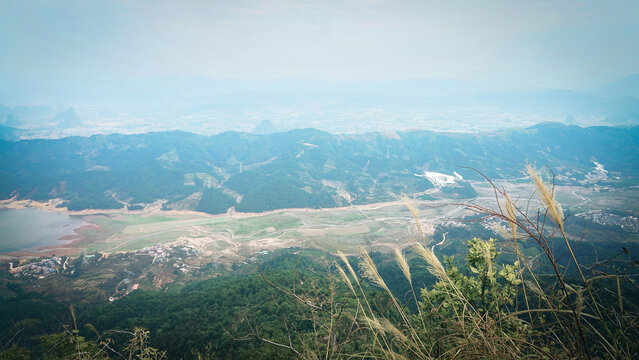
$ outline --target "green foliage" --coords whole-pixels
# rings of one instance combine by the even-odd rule
[[[150,360],[160,360],[166,358],[166,353],[155,348],[148,346],[149,340],[149,331],[142,328],[135,328],[131,336],[130,342],[125,349],[129,355],[129,359]]]
[[[113,358],[122,358],[124,354],[128,355],[126,358],[130,360],[136,359],[141,360],[161,360],[166,359],[165,351],[161,351],[148,345],[150,339],[149,331],[141,328],[135,328],[133,332],[123,331],[129,338],[128,343],[120,353],[113,348],[113,340],[105,337],[97,332],[91,325],[86,325],[93,333],[96,338],[95,340],[87,340],[84,336],[80,335],[80,330],[69,325],[64,325],[64,331],[59,333],[42,336],[41,340],[42,352],[45,359],[57,360],[61,359],[86,360],[105,360]]]
[[[454,263],[454,257],[445,257],[446,273],[451,281],[438,280],[431,290],[426,288],[422,289],[422,301],[421,306],[424,314],[446,317],[463,312],[465,307],[469,305],[480,313],[495,317],[505,312],[513,305],[517,295],[517,287],[521,282],[517,275],[517,269],[520,263],[497,265],[496,259],[499,254],[496,250],[495,239],[485,241],[475,238],[467,242],[469,251],[466,256],[467,274],[463,274]]]
[[[101,329],[123,330],[142,326],[152,333],[149,345],[166,351],[169,358],[195,359],[212,353],[217,358],[257,359],[285,359],[296,358],[294,353],[259,340],[258,337],[278,342],[287,343],[289,334],[295,347],[316,346],[317,334],[326,334],[325,330],[315,329],[313,319],[325,314],[308,308],[306,304],[291,300],[288,296],[269,285],[258,272],[246,275],[235,275],[219,277],[193,283],[178,292],[137,291],[116,302],[90,310],[83,315],[81,321],[92,324]],[[291,289],[295,285],[295,291],[306,299],[311,299],[319,306],[323,306],[330,297],[347,306],[339,323],[345,333],[349,332],[350,321],[347,316],[356,305],[344,286],[335,287],[326,275],[326,267],[306,256],[280,255],[261,264],[266,279],[279,287]],[[388,302],[380,293],[367,289],[371,302],[377,304],[379,309],[385,309],[384,304]],[[113,334],[114,345],[122,347],[129,337]],[[352,344],[351,350],[366,347],[368,340]]]
[[[249,191],[237,207],[237,211],[250,212],[258,212],[283,208],[298,208],[311,207],[315,208],[328,207],[333,207],[336,205],[330,194],[324,191],[307,191],[302,189],[303,185],[298,181],[286,179],[274,179],[260,185]]]
[[[361,280],[363,291],[354,294],[344,282],[335,280],[334,262],[316,262],[307,256],[285,255],[277,256],[263,263],[264,279],[259,273],[225,276],[196,282],[177,292],[137,291],[116,302],[83,311],[77,322],[110,330],[101,334],[88,326],[65,326],[63,331],[43,337],[41,348],[45,358],[82,358],[82,354],[92,358],[120,358],[107,350],[106,345],[117,350],[127,358],[146,359],[161,359],[165,350],[169,358],[196,359],[223,358],[248,359],[267,359],[312,358],[333,354],[327,358],[350,356],[389,358],[403,356],[410,358],[449,358],[453,350],[474,358],[476,354],[493,354],[495,359],[529,353],[536,357],[557,352],[559,358],[566,357],[557,342],[548,343],[543,327],[533,328],[525,321],[529,316],[511,315],[522,308],[517,305],[522,285],[517,262],[506,263],[497,261],[499,254],[494,240],[484,241],[475,239],[466,242],[467,252],[463,266],[448,257],[445,262],[448,279],[439,279],[431,284],[432,275],[426,275],[422,260],[409,253],[413,284],[425,284],[419,308],[406,309],[406,303],[412,301],[411,289],[401,272],[384,254],[376,253],[371,256],[385,282],[400,296],[409,294],[395,303],[388,292],[373,290]],[[352,257],[350,261],[357,276],[365,272]],[[389,346],[380,348],[382,333]],[[634,326],[629,312],[626,317],[627,326]],[[292,347],[297,352],[268,342]],[[552,320],[551,316],[541,316],[536,319]],[[353,285],[357,290],[357,284],[348,272]],[[24,353],[21,349],[13,349],[17,354]]]
[[[200,201],[195,210],[212,214],[218,214],[225,213],[228,209],[236,204],[235,199],[221,190],[214,188],[210,188],[203,191],[202,197]]]
[[[0,351],[0,360],[30,360],[30,353],[28,349],[18,346],[14,344],[14,345],[7,349]]]
[[[221,357],[269,359],[267,358],[290,358],[288,354],[256,341],[235,342],[232,337],[241,338],[249,334],[248,324],[254,323],[259,324],[260,331],[265,335],[281,338],[286,337],[286,328],[282,322],[282,317],[287,317],[296,324],[298,331],[304,332],[311,323],[300,321],[300,308],[295,304],[284,301],[285,297],[266,285],[259,274],[224,277],[207,280],[190,285],[180,292],[172,294],[167,293],[138,291],[117,302],[94,310],[85,317],[86,321],[104,329],[123,329],[140,326],[150,329],[154,335],[150,342],[153,346],[164,349],[171,358],[196,358],[195,352],[205,353],[211,351]],[[291,268],[295,266],[296,257],[292,256],[288,261],[285,257],[274,263],[279,269],[288,269],[268,271],[269,278],[277,282],[289,282],[292,276]],[[308,273],[305,269],[299,275],[307,279]]]
[[[124,206],[112,197],[105,195],[106,196],[86,197],[76,198],[65,203],[68,210],[72,211],[76,211],[88,209],[119,209]]]
[[[465,198],[463,199],[473,198],[477,196],[477,192],[468,181],[462,181],[452,185],[447,186],[442,189],[442,193],[448,196],[455,198]]]
[[[87,341],[84,337],[79,335],[79,330],[75,329],[71,330],[66,327],[64,332],[42,336],[42,345],[45,360],[70,359],[86,360],[93,359],[106,359],[108,358],[103,349],[97,346],[93,342]]]
[[[11,341],[18,345],[33,349],[38,345],[37,337],[44,333],[51,333],[57,330],[61,322],[61,317],[65,312],[65,306],[41,293],[29,291],[23,291],[20,286],[12,287],[15,292],[15,296],[9,296],[6,290],[0,289],[3,294],[0,298],[0,338],[0,344],[5,344]]]

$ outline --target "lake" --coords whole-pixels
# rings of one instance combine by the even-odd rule
[[[63,244],[64,242],[57,240],[60,237],[74,234],[74,229],[85,224],[81,216],[74,216],[53,212],[45,211],[34,208],[28,208],[26,209],[0,209],[0,253],[36,248],[44,246]]]

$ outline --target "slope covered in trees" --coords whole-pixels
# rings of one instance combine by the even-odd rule
[[[235,204],[240,211],[254,212],[280,208],[303,207],[320,208],[398,199],[401,194],[424,192],[434,186],[428,179],[416,176],[428,171],[452,175],[455,171],[467,179],[478,179],[478,173],[460,166],[474,167],[492,178],[516,178],[521,176],[520,167],[512,165],[524,162],[550,166],[558,171],[561,181],[582,181],[594,167],[593,161],[603,164],[611,177],[620,181],[634,181],[639,174],[638,168],[627,165],[639,162],[639,128],[594,127],[586,128],[550,123],[524,129],[482,134],[441,133],[418,131],[387,134],[335,135],[311,129],[263,135],[230,132],[207,137],[183,132],[168,132],[137,135],[103,135],[48,140],[0,141],[0,198],[18,197],[39,200],[58,198],[67,200],[69,209],[122,207],[122,203],[130,204],[149,203],[159,199],[169,200],[168,207],[194,193],[212,188],[220,189],[220,193],[241,195],[241,203],[211,191],[205,192],[201,204],[194,207],[204,211],[221,212]],[[473,196],[466,182],[449,188],[447,196]]]

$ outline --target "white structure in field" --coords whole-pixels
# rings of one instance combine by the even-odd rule
[[[424,171],[422,175],[418,174],[415,176],[424,177],[432,183],[435,187],[440,188],[453,184],[457,183],[459,181],[463,181],[463,177],[454,170],[454,175],[449,175],[441,173],[435,172]]]
[[[585,175],[585,181],[588,182],[594,183],[600,181],[604,181],[608,179],[608,171],[604,169],[604,168],[603,164],[596,162],[598,161],[593,161],[594,166],[595,165],[594,169]]]

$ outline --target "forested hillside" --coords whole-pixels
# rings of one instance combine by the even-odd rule
[[[477,179],[479,175],[463,166],[476,168],[492,178],[516,178],[521,176],[519,163],[526,162],[551,167],[558,171],[560,181],[583,181],[596,162],[602,164],[612,180],[627,181],[639,175],[636,168],[627,166],[639,162],[639,128],[603,127],[584,128],[548,123],[524,129],[482,134],[440,133],[425,131],[352,135],[335,135],[312,129],[307,129],[264,135],[229,132],[208,137],[182,132],[167,132],[136,135],[104,135],[47,140],[0,141],[0,197],[39,200],[62,198],[69,210],[120,208],[125,205],[146,204],[161,199],[168,199],[167,207],[220,213],[235,205],[237,211],[256,212],[281,208],[304,207],[320,208],[398,199],[402,194],[421,193],[433,187],[433,183],[422,174],[426,171],[452,175],[456,172],[466,179]],[[456,176],[456,184],[446,188],[448,196],[468,197],[473,195],[467,184]]]

